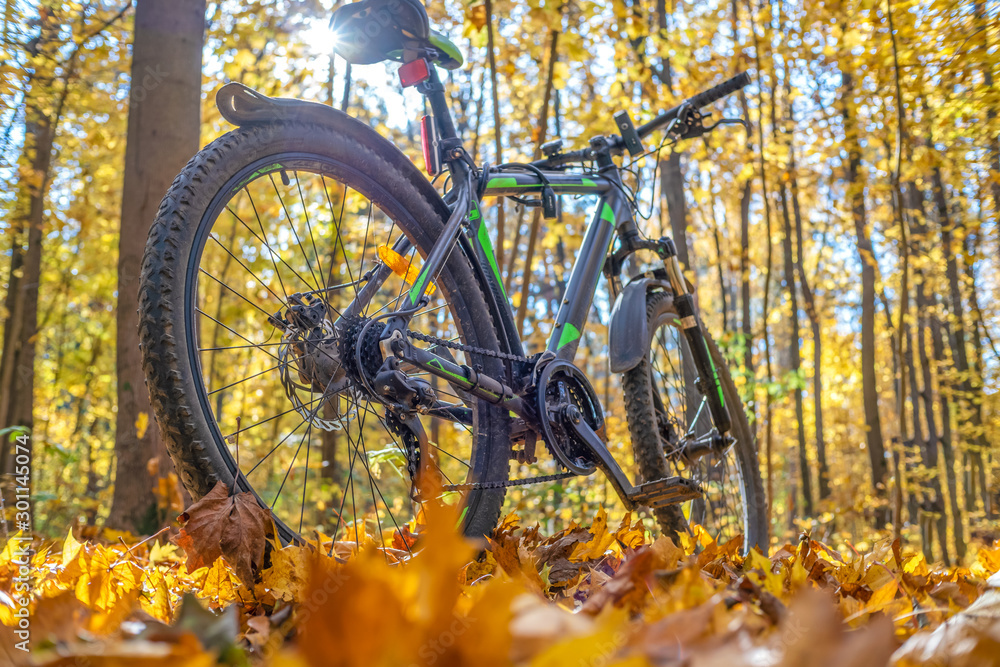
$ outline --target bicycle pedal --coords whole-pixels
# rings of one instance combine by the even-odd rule
[[[678,476],[673,476],[639,485],[629,499],[639,505],[646,505],[654,509],[701,498],[703,492],[700,486],[691,480]]]

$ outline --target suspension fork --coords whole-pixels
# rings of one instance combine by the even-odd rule
[[[723,437],[727,436],[731,428],[731,419],[727,408],[719,375],[700,325],[693,294],[688,290],[677,255],[676,247],[672,239],[665,239],[663,255],[669,280],[674,293],[674,303],[682,330],[688,343],[699,377],[700,388],[706,397],[714,425]]]

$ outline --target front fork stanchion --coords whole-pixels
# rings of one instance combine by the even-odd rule
[[[681,327],[688,342],[699,377],[701,388],[706,397],[714,424],[724,439],[731,429],[731,419],[727,409],[719,376],[699,323],[693,296],[688,289],[676,253],[676,248],[671,240],[667,240],[665,261],[668,277],[675,294],[674,301]]]

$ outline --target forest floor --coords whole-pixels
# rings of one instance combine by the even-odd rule
[[[610,525],[602,509],[590,522],[547,536],[510,514],[484,546],[456,536],[450,507],[428,511],[426,519],[395,534],[392,546],[376,547],[368,535],[349,532],[335,543],[320,535],[313,544],[279,547],[269,524],[244,493],[230,497],[222,486],[180,516],[182,524],[144,541],[111,530],[85,529],[53,543],[36,543],[27,574],[30,595],[22,594],[17,539],[10,540],[0,557],[0,659],[11,665],[153,666],[266,665],[284,666],[531,665],[535,666],[750,665],[993,665],[1000,657],[1000,542],[979,549],[968,567],[942,568],[890,541],[845,554],[805,537],[766,556],[755,550],[741,557],[741,539],[718,544],[699,529],[676,544],[666,537],[652,538],[639,521]],[[19,625],[27,605],[30,654],[19,650]]]

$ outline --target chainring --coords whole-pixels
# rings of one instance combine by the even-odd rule
[[[566,408],[571,405],[578,409],[580,418],[584,419],[590,428],[599,432],[604,422],[600,403],[595,392],[583,372],[572,363],[562,360],[556,360],[546,363],[538,377],[536,395],[538,415],[543,437],[553,456],[566,468],[576,474],[586,476],[594,473],[598,466],[588,447],[565,424]]]

